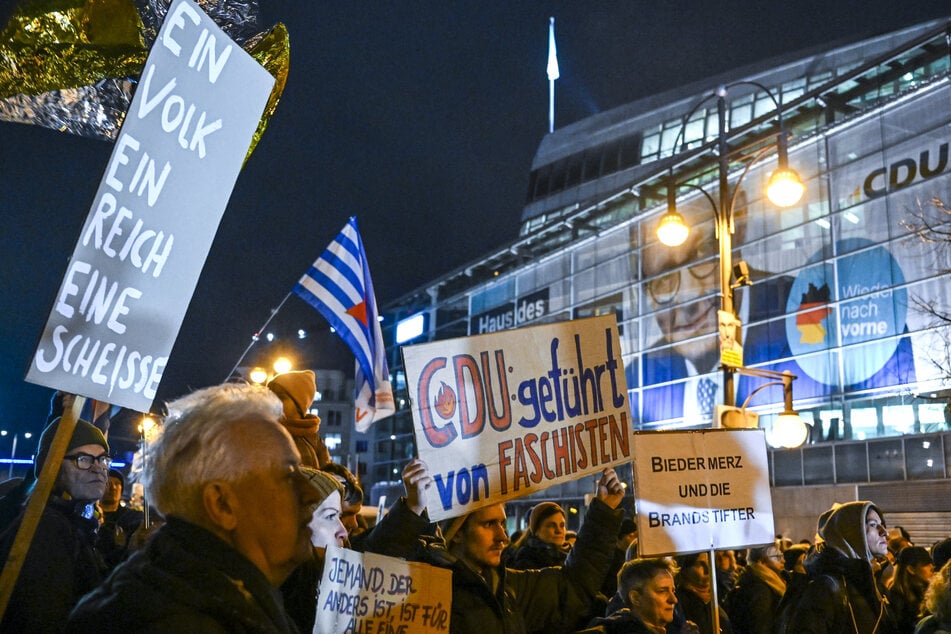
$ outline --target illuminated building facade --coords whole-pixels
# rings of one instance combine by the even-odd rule
[[[850,482],[874,482],[875,442],[899,443],[902,479],[946,479],[951,445],[943,433],[951,426],[947,382],[951,374],[951,327],[927,310],[936,303],[951,315],[951,255],[947,236],[936,243],[922,239],[921,226],[951,222],[941,203],[951,205],[951,56],[945,19],[836,48],[775,60],[622,106],[559,129],[542,140],[533,163],[519,238],[478,260],[442,276],[385,308],[385,336],[400,410],[380,423],[372,479],[392,481],[413,449],[412,427],[399,346],[610,313],[617,315],[633,419],[638,430],[710,427],[710,402],[723,402],[717,350],[718,258],[711,201],[717,198],[717,113],[713,101],[684,121],[703,95],[720,86],[727,86],[727,123],[732,187],[736,187],[733,260],[746,262],[751,284],[735,288],[745,366],[793,372],[796,408],[813,429],[805,449],[771,453],[774,485],[843,483],[833,445],[860,442],[865,458]],[[791,209],[774,209],[761,193],[775,164],[777,109],[769,95],[749,81],[767,87],[781,104],[783,128],[790,132],[789,161],[807,183],[805,197]],[[692,227],[686,246],[674,255],[654,235],[672,181],[689,185],[678,188],[677,207]],[[748,403],[767,432],[783,406],[781,389],[759,391]],[[901,436],[934,433],[928,467],[911,466]],[[586,480],[561,495],[579,499],[592,488]],[[737,404],[749,398],[752,386],[737,377]],[[417,330],[397,337],[396,328],[415,316]],[[812,461],[828,465],[811,483]],[[820,458],[808,454],[812,448],[831,449]]]

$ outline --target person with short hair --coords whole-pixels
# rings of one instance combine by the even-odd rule
[[[674,579],[678,571],[673,561],[659,558],[632,559],[624,563],[617,576],[617,583],[623,606],[609,616],[594,619],[583,634],[695,634],[699,632],[695,623],[688,621],[675,624],[677,599]]]
[[[97,586],[105,576],[108,568],[96,546],[98,523],[95,505],[104,493],[110,463],[109,446],[102,432],[90,423],[80,419],[76,423],[49,497],[30,544],[0,626],[0,632],[61,632],[70,612],[83,596]],[[35,458],[34,474],[39,477],[62,419],[57,417],[42,433]],[[23,518],[22,513],[0,536],[0,550],[3,562],[7,559]]]
[[[312,556],[310,521],[319,495],[301,471],[300,456],[290,435],[280,422],[281,402],[265,388],[233,383],[204,388],[168,404],[169,413],[156,440],[150,446],[149,460],[143,474],[146,496],[166,521],[142,549],[118,566],[101,586],[83,598],[70,617],[67,631],[88,633],[107,624],[113,631],[224,632],[297,632],[286,612],[278,588],[293,570]]]

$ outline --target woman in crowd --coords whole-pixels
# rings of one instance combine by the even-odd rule
[[[925,548],[916,546],[907,546],[897,553],[895,572],[891,584],[886,595],[899,633],[904,634],[912,634],[919,619],[924,596],[934,572],[931,556]]]
[[[524,570],[564,565],[569,549],[566,543],[566,515],[562,507],[553,502],[542,502],[534,506],[530,514],[528,528],[513,546],[513,553],[506,563],[509,567]]]
[[[786,584],[781,575],[783,556],[775,545],[750,549],[748,556],[748,566],[739,577],[733,590],[728,596],[728,612],[735,634],[773,634],[775,626],[775,617],[779,603],[786,589]]]
[[[713,597],[709,558],[706,552],[678,556],[676,560],[680,570],[677,576],[676,593],[687,619],[696,623],[701,634],[714,634],[713,618],[711,608],[711,604]],[[726,612],[720,604],[718,608],[719,634],[733,634],[732,625]],[[721,604],[723,598],[719,597]]]

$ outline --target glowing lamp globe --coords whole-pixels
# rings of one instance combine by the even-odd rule
[[[772,434],[772,445],[787,448],[795,448],[801,446],[805,441],[808,435],[808,428],[797,413],[793,411],[786,411],[779,415],[773,425]]]
[[[767,198],[775,205],[782,208],[793,206],[800,201],[805,191],[805,186],[796,171],[787,167],[775,170],[768,182],[766,189]]]
[[[682,216],[677,212],[669,209],[660,220],[656,232],[661,243],[669,247],[675,247],[684,243],[689,233],[689,228],[686,224]]]

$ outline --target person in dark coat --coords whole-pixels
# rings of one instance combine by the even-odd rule
[[[95,503],[104,493],[110,460],[108,443],[100,430],[84,420],[78,420],[53,486],[23,563],[0,627],[0,632],[60,632],[70,612],[84,594],[96,587],[106,575],[107,567],[96,546],[99,523],[95,516]],[[39,442],[34,468],[36,478],[40,475],[61,420],[57,417],[44,431]],[[0,557],[5,563],[23,519],[23,513],[0,536]]]
[[[452,607],[449,630],[452,634],[501,632],[516,634],[532,632],[572,632],[592,618],[591,607],[610,562],[614,540],[622,518],[622,511],[617,508],[624,496],[624,490],[613,469],[603,471],[596,497],[589,506],[576,543],[569,553],[564,566],[530,570],[515,570],[501,566],[501,553],[509,539],[505,529],[506,516],[503,504],[492,504],[465,515],[444,522],[443,531],[448,552],[442,564],[452,569]]]
[[[889,607],[896,623],[897,630],[902,634],[912,634],[920,618],[925,592],[934,573],[934,568],[931,556],[925,548],[917,546],[906,546],[897,553],[894,575],[891,586],[887,592]]]
[[[713,598],[709,559],[706,552],[680,556],[675,559],[680,569],[677,578],[677,597],[687,619],[695,623],[702,634],[713,634],[714,630],[711,603]],[[728,616],[722,605],[718,605],[719,633],[732,634],[732,627]],[[724,598],[720,597],[721,603]]]
[[[775,544],[764,547],[750,549],[748,556],[748,565],[738,578],[734,587],[728,596],[727,611],[735,634],[773,634],[778,605],[786,589],[786,583],[781,575],[783,558]]]
[[[541,502],[533,507],[529,517],[529,527],[513,546],[513,551],[505,564],[512,568],[522,570],[564,565],[569,549],[566,544],[566,515],[561,506],[553,502]]]
[[[622,598],[622,606],[608,616],[596,618],[582,634],[698,634],[699,630],[693,622],[681,620],[677,621],[676,606],[678,602],[675,591],[674,577],[678,570],[670,559],[635,559],[624,563],[618,575],[618,593]]]
[[[129,546],[131,537],[144,521],[144,512],[123,504],[122,499],[123,490],[125,485],[125,478],[121,472],[115,469],[110,469],[108,473],[108,480],[105,492],[100,500],[102,515],[101,525],[99,529],[98,547],[102,554],[110,570],[127,557],[129,551]]]
[[[117,567],[103,584],[82,599],[70,616],[66,632],[90,632],[107,627],[113,631],[297,633],[297,628],[286,613],[278,588],[293,570],[312,556],[310,521],[319,494],[300,471],[300,456],[290,435],[279,421],[281,406],[279,399],[265,388],[236,384],[227,384],[202,389],[169,404],[169,413],[158,439],[150,447],[149,460],[143,474],[146,497],[166,520],[145,546]]]
[[[895,631],[884,601],[878,590],[872,567],[873,560],[887,553],[887,533],[882,514],[873,503],[866,501],[856,501],[835,505],[819,517],[816,550],[804,563],[811,581],[806,586],[786,626],[786,632],[800,634],[837,634],[841,632],[853,632],[857,634],[887,634]]]

